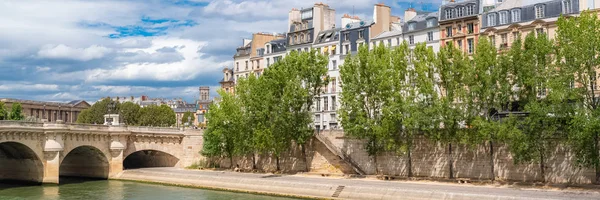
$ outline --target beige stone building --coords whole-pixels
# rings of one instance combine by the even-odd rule
[[[21,103],[25,117],[33,117],[40,121],[56,122],[57,120],[61,120],[67,123],[75,123],[79,114],[83,110],[91,107],[90,104],[83,100],[77,100],[66,103],[27,100],[4,98],[0,100],[0,101],[5,103],[6,107],[10,110],[13,103]]]
[[[245,39],[243,41],[243,45],[236,49],[236,54],[233,56],[234,60],[234,80],[236,81],[240,78],[244,78],[248,77],[252,73],[260,73],[264,67],[264,63],[263,59],[260,55],[259,49],[263,48],[266,43],[273,40],[280,39],[284,38],[286,36],[282,35],[265,33],[254,33],[251,40]]]
[[[234,73],[233,69],[228,69],[230,68],[225,67],[222,72],[223,72],[223,79],[219,82],[220,84],[221,90],[222,88],[225,92],[233,94],[235,93],[235,84]]]

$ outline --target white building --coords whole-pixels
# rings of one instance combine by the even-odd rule
[[[418,14],[414,9],[409,9],[405,11],[405,22],[402,29],[403,35],[404,40],[409,44],[410,49],[414,49],[415,45],[419,43],[426,43],[427,47],[433,48],[434,52],[438,52],[440,48],[439,28],[438,19],[438,12],[422,13]]]
[[[341,93],[339,67],[343,64],[344,60],[340,58],[340,52],[341,48],[338,48],[340,41],[340,32],[341,28],[336,28],[319,32],[312,46],[320,53],[327,55],[329,58],[328,70],[327,74],[330,81],[328,85],[323,90],[323,94],[318,97],[313,107],[314,115],[314,124],[315,128],[320,130],[341,128],[338,121],[337,111],[340,104],[339,97],[340,91]]]

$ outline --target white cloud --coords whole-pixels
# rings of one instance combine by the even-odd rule
[[[66,59],[83,61],[87,61],[101,58],[108,54],[112,52],[112,50],[103,46],[95,45],[85,48],[76,48],[64,45],[65,44],[54,45],[47,45],[41,48],[37,54],[39,58],[62,59]]]
[[[43,67],[37,66],[36,68],[36,72],[45,72],[50,70],[52,68],[48,67]]]
[[[7,84],[0,84],[0,91],[57,91],[59,90],[59,86],[54,84],[42,84],[22,83],[9,83]]]

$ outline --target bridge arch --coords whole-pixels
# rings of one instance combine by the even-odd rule
[[[59,176],[83,177],[92,178],[107,179],[109,175],[109,159],[104,152],[96,147],[89,145],[83,145],[74,148],[69,151],[65,151],[64,157],[62,156],[59,169]]]
[[[0,142],[0,181],[14,181],[36,183],[40,183],[43,181],[44,173],[44,169],[43,162],[35,151],[35,150],[22,143],[10,141]]]
[[[140,150],[129,154],[128,156],[124,157],[123,164],[123,169],[147,168],[150,167],[174,167],[178,164],[180,159],[173,155],[162,151],[150,149]]]

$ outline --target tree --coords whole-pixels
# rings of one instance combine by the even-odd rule
[[[175,112],[167,105],[156,106],[158,105],[151,105],[140,109],[140,115],[139,124],[142,126],[157,126],[162,127],[167,126],[171,126],[175,124],[176,118]]]
[[[109,109],[109,105],[111,104],[115,105],[115,108],[113,109],[111,114],[115,114],[118,113],[118,109],[119,105],[117,105],[117,102],[113,101],[109,98],[106,98],[93,104],[89,109],[85,109],[89,111],[87,112],[82,116],[83,112],[79,114],[77,121],[78,123],[95,124],[103,124],[104,122],[104,115],[108,114]],[[81,120],[78,118],[82,118]]]
[[[236,138],[241,135],[242,125],[241,117],[242,117],[241,107],[237,98],[230,93],[220,90],[218,90],[222,100],[217,104],[211,105],[211,111],[207,115],[207,128],[204,139],[204,147],[202,153],[207,156],[225,156],[229,158],[230,162],[230,168],[234,168],[233,158],[238,152],[236,149],[236,142],[240,142]]]
[[[595,168],[596,174],[596,184],[600,184],[600,135],[598,127],[600,127],[600,111],[598,111],[600,104],[597,95],[597,67],[600,63],[600,40],[597,36],[600,32],[600,23],[595,12],[583,11],[579,17],[560,17],[557,23],[558,29],[556,38],[558,47],[557,54],[557,62],[564,77],[569,77],[570,91],[563,96],[578,106],[574,107],[576,113],[572,119],[568,133],[568,143],[575,154],[577,163],[584,167]],[[580,87],[573,87],[578,84]]]
[[[368,155],[372,157],[376,173],[379,174],[379,169],[377,165],[377,157],[385,148],[384,140],[390,136],[389,131],[383,124],[384,120],[383,107],[390,99],[392,84],[390,76],[392,70],[390,50],[386,47],[381,45],[370,51],[366,45],[360,47],[357,56],[347,56],[344,65],[340,67],[340,73],[342,81],[341,104],[339,111],[341,117],[341,121],[344,127],[345,133],[352,137],[366,140],[366,148]]]
[[[20,103],[13,103],[12,106],[8,119],[11,120],[23,120],[24,118],[24,116],[22,112],[22,107]]]
[[[182,121],[183,123],[187,123],[191,126],[195,120],[195,113],[193,113],[189,111],[188,111],[184,113],[182,117]]]
[[[264,81],[251,74],[248,78],[239,80],[236,89],[236,96],[243,107],[241,115],[241,134],[237,137],[236,148],[240,154],[250,154],[252,157],[252,169],[256,169],[256,154],[268,151],[264,141],[260,140],[257,136],[266,126],[264,125],[268,119],[267,106],[265,100],[267,94],[262,85]]]
[[[6,107],[4,103],[5,102],[0,102],[0,120],[8,120],[8,112]]]
[[[140,113],[140,106],[134,103],[130,102],[124,102],[126,103],[119,104],[118,110],[119,109],[120,116],[124,123],[128,125],[136,125],[139,123]]]

